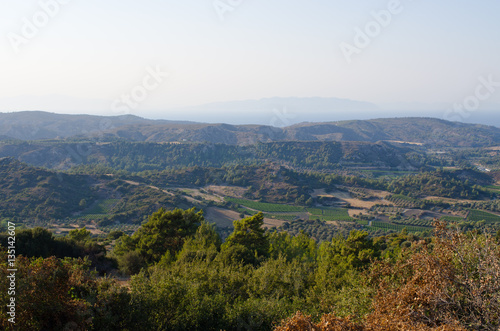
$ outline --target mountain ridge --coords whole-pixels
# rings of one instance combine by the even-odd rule
[[[164,143],[195,142],[221,143],[232,145],[250,145],[259,142],[290,141],[363,141],[367,142],[392,141],[421,144],[429,146],[442,147],[450,146],[479,147],[500,145],[500,128],[478,124],[469,124],[428,117],[377,118],[368,120],[354,120],[319,122],[305,122],[284,127],[277,127],[255,124],[236,125],[224,123],[205,123],[148,119],[132,115],[110,116],[82,115],[66,115],[36,111],[14,113],[0,113],[0,140],[16,139],[23,140],[32,140],[78,138],[85,139],[91,138],[106,141],[120,140]]]

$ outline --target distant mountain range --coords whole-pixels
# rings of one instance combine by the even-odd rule
[[[20,111],[22,112],[4,113],[0,113],[0,140],[10,139],[31,140],[65,138],[75,136],[94,136],[113,129],[129,125],[161,125],[181,123],[187,124],[189,122],[161,120],[152,120],[146,119],[132,115],[110,116],[82,115],[70,115],[58,114],[40,111]]]
[[[112,108],[113,100],[80,98],[57,95],[47,95],[43,96],[25,96],[0,98],[0,112],[25,111],[33,111],[37,110],[61,113],[103,115],[117,115],[130,114],[148,118],[157,118],[181,121],[192,121],[208,123],[247,124],[253,124],[283,127],[304,122],[324,122],[348,120],[365,120],[374,118],[409,117],[433,117],[447,120],[500,126],[500,104],[487,100],[481,103],[476,110],[469,112],[449,112],[454,106],[450,103],[385,103],[381,104],[347,99],[327,97],[277,97],[254,100],[246,100],[218,102],[186,107],[157,107],[147,104],[140,104],[134,109],[115,111]]]
[[[219,102],[187,107],[168,108],[159,110],[149,109],[144,109],[145,105],[140,105],[134,110],[130,109],[129,114],[138,114],[148,117],[184,121],[194,119],[199,122],[213,123],[222,122],[230,124],[256,124],[276,126],[281,127],[305,121],[320,121],[346,119],[353,119],[352,114],[372,114],[365,118],[369,118],[380,112],[380,108],[371,103],[337,98],[322,98],[318,97],[306,98],[280,98],[276,97],[257,100],[248,100]],[[43,110],[60,113],[104,114],[116,114],[112,109],[112,101],[78,98],[54,95],[47,96],[27,96],[8,98],[0,98],[0,111],[28,111]],[[342,117],[349,113],[352,117]],[[123,110],[118,114],[123,114]]]
[[[302,98],[276,98],[265,98],[258,100],[249,100],[222,102],[211,103],[197,106],[169,109],[164,112],[164,116],[170,119],[176,119],[195,118],[199,121],[208,123],[221,122],[232,124],[258,124],[279,127],[283,127],[303,122],[320,122],[336,120],[359,118],[369,118],[381,113],[381,109],[373,103],[337,98],[322,98],[318,97]]]
[[[118,116],[64,115],[42,112],[18,112],[14,113],[0,113],[0,140],[12,139],[27,140],[77,138],[92,138],[104,141],[118,140],[154,142],[198,142],[221,143],[232,145],[249,145],[258,142],[291,141],[362,141],[367,142],[388,141],[441,147],[446,146],[487,146],[500,145],[500,128],[476,124],[467,124],[431,118],[392,118],[314,123],[303,123],[282,127],[259,125],[244,125],[214,124],[160,120],[150,120],[131,115]]]

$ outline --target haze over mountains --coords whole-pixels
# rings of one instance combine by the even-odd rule
[[[0,111],[8,112],[17,111],[33,111],[37,110],[53,112],[64,114],[122,115],[131,114],[149,118],[210,123],[245,124],[256,124],[282,127],[305,122],[320,122],[358,119],[363,120],[384,117],[432,117],[468,123],[476,123],[500,126],[500,117],[496,110],[500,109],[500,105],[495,103],[482,102],[474,112],[450,113],[454,105],[445,103],[393,103],[377,104],[368,102],[337,98],[313,97],[306,98],[292,97],[287,98],[281,97],[265,98],[257,100],[246,100],[218,102],[186,107],[169,107],[160,109],[146,103],[130,109],[113,109],[113,100],[79,98],[57,95],[25,96],[5,98],[0,98]]]
[[[310,123],[301,123],[280,128],[266,125],[243,125],[215,124],[146,119],[131,115],[116,116],[70,115],[63,115],[44,112],[18,112],[16,113],[0,113],[0,139],[4,140],[13,139],[26,140],[80,138],[90,137],[103,141],[117,140],[153,142],[198,142],[221,143],[232,145],[248,145],[260,142],[289,141],[358,141],[374,143],[380,141],[402,142],[435,146],[492,146],[500,144],[500,131],[497,127],[448,121],[432,118],[393,118]]]

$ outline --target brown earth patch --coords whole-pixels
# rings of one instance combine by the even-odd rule
[[[210,222],[214,222],[217,226],[224,227],[233,227],[233,221],[241,219],[240,213],[230,210],[220,208],[216,207],[210,207],[206,210],[205,219]],[[264,218],[264,227],[268,228],[281,226],[285,221],[277,219],[268,218]]]
[[[207,221],[216,223],[217,226],[222,227],[233,227],[233,221],[240,219],[239,213],[234,211],[229,210],[215,207],[209,207],[206,211],[205,218]]]
[[[264,223],[263,227],[268,228],[275,227],[279,227],[285,223],[285,221],[283,220],[274,219],[270,218],[264,218]]]
[[[392,203],[386,200],[382,200],[380,199],[367,201],[353,198],[349,199],[343,199],[344,201],[348,203],[353,207],[368,209],[377,204],[388,205],[392,205]]]
[[[205,187],[205,190],[216,195],[233,197],[238,198],[243,198],[244,193],[248,190],[247,189],[242,187],[234,186],[212,185]]]
[[[196,197],[201,197],[205,199],[206,200],[218,202],[221,202],[223,199],[220,197],[214,195],[201,192],[200,189],[184,188],[180,188],[178,189],[185,192],[196,199]]]
[[[363,209],[364,210],[356,209],[348,209],[348,213],[350,217],[355,217],[360,214],[360,213],[364,215],[368,215],[369,213],[368,211]]]

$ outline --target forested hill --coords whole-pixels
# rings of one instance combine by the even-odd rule
[[[20,217],[26,219],[33,217],[47,218],[54,217],[61,217],[69,211],[78,211],[80,201],[85,200],[89,201],[93,198],[93,193],[88,182],[88,176],[74,175],[69,175],[32,167],[11,158],[0,158],[0,217]]]
[[[114,129],[128,125],[156,125],[182,123],[190,123],[162,120],[152,120],[146,119],[132,115],[110,116],[78,115],[72,115],[58,114],[40,111],[22,111],[24,112],[4,113],[0,113],[0,140],[11,139],[31,140],[63,138],[96,133]]]
[[[496,127],[474,124],[468,124],[453,122],[432,118],[414,118],[385,118],[369,120],[341,121],[343,122],[301,124],[286,128],[288,138],[294,140],[345,140],[368,141],[374,142],[383,140],[424,144],[424,145],[441,147],[448,146],[455,147],[459,146],[468,147],[488,146],[500,144],[500,129]]]
[[[401,147],[382,142],[377,143],[363,142],[274,142],[245,146],[193,143],[168,144],[118,141],[109,143],[89,142],[82,143],[58,141],[40,141],[36,142],[14,142],[0,145],[0,157],[12,157],[32,165],[56,169],[67,169],[77,165],[88,165],[97,164],[115,169],[131,171],[159,170],[189,166],[201,166],[218,167],[228,164],[240,164],[261,163],[270,161],[302,169],[327,169],[362,166],[408,170],[420,169],[427,164],[428,158],[406,147]]]
[[[95,206],[94,201],[114,199],[118,202],[113,206],[113,220],[125,219],[140,222],[145,214],[151,213],[161,207],[170,208],[177,206],[187,206],[181,198],[163,192],[156,188],[132,183],[109,176],[100,176],[69,174],[33,167],[11,158],[0,158],[0,219],[10,218],[32,224],[37,220],[65,219],[86,210],[96,210],[97,214],[101,210]]]
[[[2,140],[11,139],[31,140],[64,138],[89,135],[102,141],[107,141],[119,139],[131,141],[164,142],[201,142],[220,143],[232,145],[250,145],[259,142],[292,141],[362,141],[366,142],[389,141],[415,143],[435,147],[457,146],[470,147],[494,146],[500,144],[500,129],[492,126],[458,123],[432,118],[393,118],[317,123],[303,123],[283,128],[259,125],[239,125],[180,122],[161,120],[150,120],[130,115],[120,116],[63,115],[41,112],[20,112],[14,113],[0,114],[0,136]]]
[[[389,141],[415,143],[435,147],[457,146],[470,147],[491,146],[500,144],[500,129],[492,126],[459,123],[431,118],[390,118],[386,119],[362,120],[319,123],[303,123],[283,128],[255,125],[202,124],[148,125],[133,125],[115,129],[109,133],[109,138],[120,138],[130,140],[161,142],[169,142],[180,141],[222,143],[236,145],[244,145],[253,144],[258,141],[264,142],[283,141],[361,141],[368,142]]]

